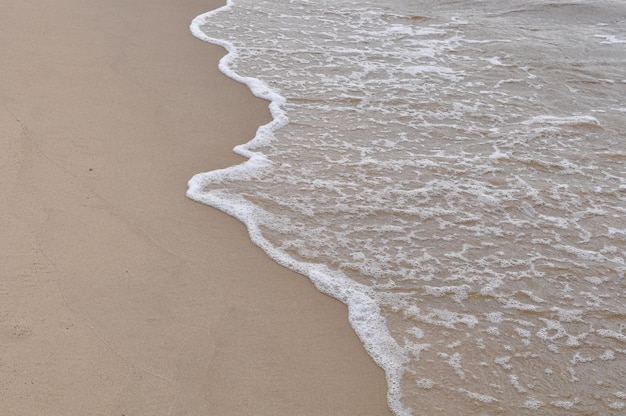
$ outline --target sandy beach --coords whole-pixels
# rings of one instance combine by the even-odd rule
[[[318,292],[306,278],[278,266],[250,242],[244,225],[218,211],[185,198],[186,182],[193,174],[242,162],[231,148],[250,139],[258,126],[270,120],[266,102],[253,97],[247,89],[222,75],[216,65],[224,50],[194,39],[187,27],[195,16],[223,4],[214,0],[113,0],[105,2],[78,0],[6,0],[0,6],[0,144],[0,248],[2,279],[0,294],[0,414],[13,415],[387,415],[385,375],[368,356],[348,324],[346,306]]]

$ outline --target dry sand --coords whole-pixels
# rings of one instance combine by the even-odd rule
[[[250,139],[258,125],[268,121],[267,103],[253,98],[247,89],[217,72],[217,61],[224,51],[193,38],[187,29],[192,18],[221,4],[213,0],[3,0],[0,5],[0,270],[0,414],[13,415],[387,415],[385,375],[368,357],[347,322],[346,307],[315,290],[307,279],[278,266],[250,243],[245,228],[233,218],[185,198],[186,182],[193,174],[241,162],[231,148]]]

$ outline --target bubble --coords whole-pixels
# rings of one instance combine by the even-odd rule
[[[568,410],[572,408],[575,404],[574,402],[570,401],[558,400],[560,401],[552,401],[551,404],[556,407],[561,408]]]
[[[536,410],[540,409],[543,405],[543,403],[537,399],[532,397],[528,399],[523,403],[524,407],[532,410]]]

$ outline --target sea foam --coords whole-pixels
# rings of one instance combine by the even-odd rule
[[[398,415],[426,413],[527,414],[546,408],[553,414],[610,413],[621,405],[614,392],[626,391],[623,376],[626,259],[626,199],[624,98],[626,94],[626,49],[620,42],[626,8],[610,1],[552,5],[541,2],[443,2],[288,0],[242,0],[196,18],[190,28],[198,38],[223,46],[229,52],[220,62],[220,70],[269,102],[273,121],[259,128],[253,140],[234,149],[248,158],[243,164],[194,176],[189,182],[188,197],[221,209],[245,223],[253,241],[277,262],[309,277],[319,290],[348,304],[350,321],[371,357],[386,371],[391,409]]]

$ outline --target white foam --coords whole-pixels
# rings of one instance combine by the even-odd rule
[[[607,329],[597,329],[596,333],[602,336],[607,338],[611,338],[622,342],[626,342],[626,335],[622,334],[622,333]]]
[[[540,401],[535,398],[531,397],[524,402],[523,406],[526,408],[533,410],[538,410],[545,405]]]
[[[581,116],[559,117],[548,115],[544,115],[540,116],[536,116],[522,122],[520,123],[525,125],[538,124],[544,124],[558,126],[586,126],[599,127],[600,123],[595,117],[591,116]]]
[[[498,357],[494,359],[494,362],[500,365],[505,369],[509,370],[513,368],[513,366],[509,364],[511,357],[509,356],[506,356],[502,357]]]
[[[492,326],[487,328],[487,333],[491,334],[492,335],[499,335],[500,333],[499,328],[497,327]]]
[[[605,44],[626,44],[626,39],[619,39],[615,36],[611,35],[593,35],[596,37],[606,39],[600,43]]]
[[[549,378],[565,392],[577,377],[572,366],[594,366],[592,359],[620,360],[622,352],[609,343],[624,342],[611,314],[602,322],[600,311],[614,311],[622,302],[620,278],[626,275],[621,219],[626,212],[619,198],[625,188],[619,143],[611,133],[624,130],[619,126],[619,69],[576,61],[558,62],[549,52],[565,55],[571,42],[530,42],[535,34],[506,39],[510,26],[489,27],[499,19],[484,20],[468,13],[463,23],[440,12],[448,7],[464,7],[462,3],[437,5],[432,19],[407,19],[404,14],[389,13],[375,1],[286,2],[242,0],[194,19],[190,30],[200,38],[224,46],[229,53],[219,62],[221,70],[270,102],[273,121],[258,130],[253,140],[234,149],[249,159],[241,165],[194,176],[189,182],[188,196],[229,213],[246,224],[252,240],[279,263],[310,277],[318,289],[348,304],[350,321],[365,347],[387,375],[390,407],[398,415],[417,413],[420,408],[414,388],[463,392],[458,403],[488,405],[497,401],[497,407],[514,414],[517,407],[535,408],[573,395],[552,395],[530,386]],[[442,358],[457,376],[446,380],[435,363]],[[580,372],[578,383],[590,383],[594,372]],[[488,377],[491,388],[481,378],[491,365],[499,371]],[[535,374],[535,359],[553,372]],[[533,390],[526,402],[510,399]],[[574,37],[588,47],[599,40]],[[604,394],[594,386],[574,389]],[[587,346],[599,352],[592,357],[581,349]],[[551,28],[537,34],[554,36]],[[587,93],[600,88],[600,98]],[[537,55],[546,58],[538,68]],[[219,27],[209,28],[215,18]]]
[[[618,391],[613,393],[614,396],[621,399],[625,399],[626,401],[626,392],[620,391]]]
[[[557,400],[559,401],[552,401],[551,404],[556,407],[566,409],[568,410],[572,408],[575,404],[573,401]]]
[[[468,298],[468,293],[471,288],[469,285],[453,286],[446,286],[436,287],[432,286],[424,285],[425,293],[436,297],[440,297],[444,296],[448,294],[452,294],[452,297],[455,301],[460,302],[463,300]]]
[[[557,313],[560,321],[565,322],[583,322],[582,315],[585,311],[578,309],[565,309],[557,307],[551,307],[550,310]]]
[[[501,312],[489,312],[491,313],[487,313],[487,318],[490,322],[495,323],[499,323],[503,322],[503,313]]]
[[[529,391],[528,390],[521,386],[518,375],[513,374],[509,374],[509,380],[511,385],[520,393],[526,393]]]
[[[550,320],[542,318],[539,319],[544,322],[546,326],[540,329],[536,334],[537,337],[543,340],[548,340],[553,341],[564,337],[566,333],[565,329],[559,321]]]
[[[219,69],[233,79],[247,85],[255,95],[271,101],[269,105],[273,119],[270,123],[259,128],[254,139],[245,145],[237,146],[236,151],[249,159],[240,165],[224,169],[195,175],[188,183],[189,188],[187,194],[192,199],[214,206],[235,217],[246,224],[252,240],[277,262],[299,272],[309,276],[319,290],[340,300],[349,306],[349,317],[352,325],[372,357],[386,371],[388,386],[388,398],[391,406],[399,415],[405,412],[399,400],[399,383],[402,367],[408,358],[389,334],[370,289],[329,271],[319,266],[295,261],[265,239],[259,229],[259,219],[266,216],[259,208],[239,197],[226,197],[218,193],[207,193],[203,191],[209,183],[221,180],[228,176],[242,178],[250,178],[257,171],[267,166],[265,155],[249,150],[267,143],[273,139],[273,132],[288,123],[288,118],[281,107],[285,102],[285,98],[275,92],[259,79],[240,76],[230,67],[238,56],[238,50],[229,42],[207,36],[201,27],[214,15],[231,9],[234,4],[232,0],[228,0],[227,4],[220,8],[196,17],[190,26],[191,32],[200,39],[224,47],[229,53],[220,60]]]
[[[486,404],[490,404],[498,401],[497,399],[489,395],[479,393],[463,389],[458,390],[466,394],[470,398]]]

